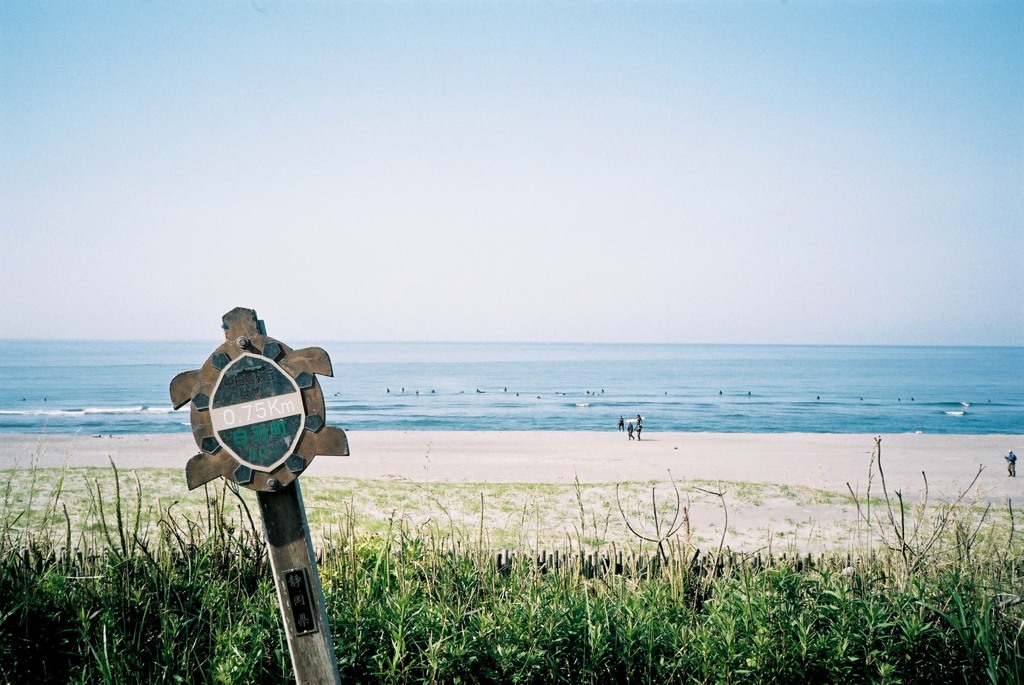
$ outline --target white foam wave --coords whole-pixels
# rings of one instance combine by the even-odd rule
[[[92,407],[68,409],[40,409],[18,410],[0,410],[0,415],[13,416],[69,416],[147,414],[164,414],[188,410],[175,410],[169,407],[131,406],[133,407]]]
[[[946,411],[944,412],[946,415],[953,416],[964,416],[966,412],[962,411]]]

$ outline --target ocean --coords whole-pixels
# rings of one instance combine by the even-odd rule
[[[642,415],[647,431],[865,433],[1024,434],[1024,347],[759,346],[747,345],[321,342],[332,358],[335,376],[319,379],[326,399],[328,424],[352,430],[615,430],[618,418]],[[0,340],[0,432],[108,434],[188,432],[188,407],[173,412],[168,395],[169,381],[178,372],[200,367],[221,341],[204,342]],[[295,349],[305,345],[284,341]]]

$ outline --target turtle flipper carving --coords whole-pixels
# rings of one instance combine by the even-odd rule
[[[224,477],[230,479],[230,474],[237,466],[229,455],[222,451],[217,454],[200,453],[192,457],[186,464],[186,481],[190,491],[218,477]]]
[[[347,436],[343,430],[333,427],[325,427],[318,432],[305,436],[298,452],[308,463],[315,456],[350,456]]]
[[[311,347],[294,350],[285,358],[281,360],[281,365],[294,375],[304,372],[324,376],[333,377],[333,370],[329,356],[326,351],[319,347]]]
[[[200,379],[200,370],[190,370],[176,375],[172,380],[170,386],[170,392],[173,408],[178,409],[188,402],[192,400],[198,390]]]
[[[325,426],[325,402],[316,375],[334,375],[327,351],[317,347],[294,350],[267,335],[263,324],[252,309],[235,308],[222,317],[226,341],[215,350],[201,368],[178,374],[171,382],[170,395],[176,409],[191,401],[191,422],[193,435],[202,452],[190,459],[186,467],[186,479],[190,490],[219,476],[258,491],[274,491],[288,484],[305,469],[316,455],[349,456],[348,438],[341,429]]]

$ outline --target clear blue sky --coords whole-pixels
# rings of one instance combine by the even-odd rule
[[[233,306],[252,306],[281,340],[456,340],[910,344],[1024,344],[1024,2],[611,3],[53,2],[7,0],[0,13],[0,338],[219,338],[219,317]]]

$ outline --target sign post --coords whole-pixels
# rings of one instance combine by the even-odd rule
[[[297,478],[317,455],[349,456],[347,437],[341,429],[325,426],[325,403],[316,375],[333,376],[330,358],[322,348],[292,349],[267,335],[263,324],[251,309],[235,308],[222,317],[226,340],[211,355],[201,368],[178,374],[170,383],[170,396],[175,410],[191,401],[191,425],[194,438],[201,451],[186,463],[186,480],[190,490],[219,477],[256,491],[263,522],[268,552],[296,680],[300,684],[341,684],[308,523]]]

